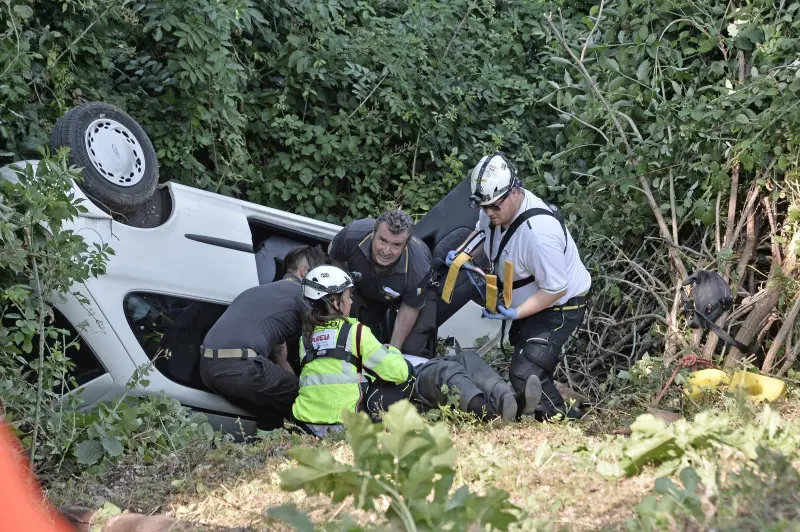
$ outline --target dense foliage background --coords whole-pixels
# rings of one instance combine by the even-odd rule
[[[611,2],[369,0],[0,0],[0,164],[38,156],[58,116],[77,103],[98,99],[123,107],[143,125],[158,151],[163,178],[341,224],[395,204],[419,216],[438,201],[484,153],[500,148],[512,155],[528,188],[560,204],[595,279],[595,295],[587,326],[566,355],[563,378],[594,393],[602,392],[601,377],[650,353],[672,359],[687,352],[725,356],[727,366],[740,364],[744,354],[687,332],[680,315],[676,288],[687,272],[699,267],[718,269],[732,282],[738,305],[719,321],[742,341],[759,346],[751,361],[766,371],[788,373],[800,349],[794,326],[800,306],[795,268],[798,237],[798,150],[800,123],[800,3],[789,0],[615,0]]]

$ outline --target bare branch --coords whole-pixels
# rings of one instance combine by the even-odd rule
[[[730,192],[728,206],[728,213],[726,223],[726,230],[725,237],[723,241],[723,248],[728,248],[733,246],[733,239],[735,224],[735,218],[740,172],[740,165],[737,161],[732,171]]]
[[[598,27],[601,19],[604,7],[604,0],[601,0],[598,13],[594,25],[586,39],[580,55],[580,61],[584,61],[586,51],[594,33]]]
[[[547,13],[546,19],[551,29],[574,63],[606,110],[620,136],[629,156],[634,156],[634,150],[621,124],[617,118],[617,114],[606,99],[580,59],[575,54],[564,37],[555,26],[552,19],[552,13]],[[641,186],[659,226],[662,237],[670,244],[674,244],[664,218],[654,197],[649,183],[644,176],[640,174],[639,179]],[[679,274],[682,278],[687,277],[686,269],[675,250],[670,247],[670,255]]]
[[[771,231],[771,236],[775,236],[779,234],[774,215],[773,204],[767,196],[762,199],[762,204],[767,215]],[[782,267],[782,261],[780,247],[778,243],[771,237],[770,239],[772,258],[773,256],[773,261]]]
[[[794,328],[797,317],[800,312],[800,291],[795,294],[794,302],[780,329],[773,341],[762,365],[761,369],[763,373],[769,373],[772,369],[773,364],[777,355],[778,351],[784,343],[792,329]]]

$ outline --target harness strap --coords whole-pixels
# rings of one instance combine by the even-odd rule
[[[513,281],[511,285],[513,290],[523,287],[535,281],[535,276],[530,276],[525,278],[524,278]],[[498,278],[498,285],[500,289],[504,289],[503,288],[505,284],[502,280]]]
[[[716,324],[701,313],[695,310],[696,315],[700,316],[707,326],[712,331],[725,342],[735,347],[744,354],[749,354],[756,351],[753,346],[749,346],[737,340]]]
[[[358,361],[356,366],[359,373],[361,372],[362,366],[361,345],[361,341],[363,325],[359,322],[356,329],[356,350]]]
[[[543,215],[548,215],[557,219],[562,227],[564,235],[565,241],[564,253],[566,250],[568,241],[566,225],[559,211],[553,207],[553,210],[536,207],[526,210],[516,218],[505,232],[500,242],[496,256],[490,256],[491,264],[495,271],[500,270],[497,262],[506,246],[514,234],[521,225],[534,216]],[[489,252],[492,253],[496,227],[492,225],[491,228]],[[519,281],[524,281],[528,284],[533,281],[533,276]]]

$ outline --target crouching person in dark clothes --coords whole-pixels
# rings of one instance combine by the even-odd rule
[[[456,355],[435,358],[428,360],[421,357],[405,355],[406,359],[413,365],[415,377],[412,398],[422,404],[422,410],[433,409],[447,404],[450,394],[455,389],[459,398],[458,409],[471,413],[482,419],[501,418],[505,420],[514,420],[522,415],[532,415],[540,401],[542,393],[541,385],[538,379],[528,379],[522,394],[515,392],[510,383],[505,380],[485,361],[475,351],[464,351]],[[367,396],[367,404],[389,404],[405,396],[399,387],[383,386]],[[447,395],[442,389],[447,386]]]
[[[431,284],[431,255],[427,246],[413,235],[414,223],[410,215],[402,211],[396,210],[383,213],[376,219],[362,219],[354,221],[339,232],[330,243],[329,252],[332,264],[348,271],[361,273],[361,277],[355,280],[356,293],[351,315],[370,328],[375,336],[383,343],[390,344],[403,352],[424,356],[432,356],[435,343],[437,292]]]
[[[303,281],[303,294],[310,302],[311,308],[303,318],[302,338],[300,347],[302,368],[300,378],[300,391],[292,409],[294,417],[300,426],[315,435],[321,436],[331,430],[342,430],[342,411],[355,412],[365,410],[371,414],[376,414],[388,407],[388,403],[365,403],[364,397],[373,394],[375,390],[386,384],[395,384],[401,393],[397,399],[410,397],[413,374],[412,367],[394,347],[381,345],[369,328],[348,316],[353,298],[353,279],[348,273],[334,266],[324,265],[309,271]]]
[[[280,427],[289,415],[298,391],[298,379],[289,363],[286,340],[299,333],[302,314],[309,308],[302,295],[301,281],[309,270],[328,261],[325,254],[320,247],[300,247],[289,252],[284,259],[286,274],[282,280],[250,288],[238,296],[205,336],[201,350],[200,375],[206,386],[257,417],[259,429],[268,430]]]

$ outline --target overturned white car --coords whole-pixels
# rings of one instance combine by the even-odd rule
[[[89,211],[72,220],[71,225],[88,243],[108,243],[116,253],[108,261],[107,274],[72,288],[89,302],[82,305],[74,294],[61,294],[55,304],[57,326],[73,331],[80,347],[68,350],[67,355],[75,362],[74,375],[86,407],[121,394],[136,368],[156,359],[148,384],[134,392],[138,394],[166,394],[196,410],[206,413],[212,425],[227,432],[254,432],[254,416],[205,389],[198,372],[200,345],[206,333],[232,300],[244,289],[280,278],[283,256],[292,248],[312,243],[326,246],[341,227],[305,217],[169,182],[160,185],[155,150],[141,127],[129,115],[111,105],[94,102],[76,107],[59,119],[51,139],[52,147],[69,146],[71,164],[82,167],[84,179],[74,190]],[[443,267],[443,257],[473,229],[478,214],[468,206],[468,184],[463,182],[418,223],[414,234],[431,248],[435,264]],[[451,304],[440,303],[436,314],[440,337],[454,336],[462,345],[473,345],[479,337],[499,338],[497,321],[481,320],[478,306],[470,300],[474,293],[467,279],[459,279]],[[13,168],[37,161],[26,161],[0,168],[0,176],[15,180]]]

